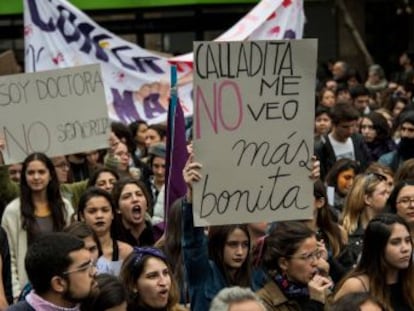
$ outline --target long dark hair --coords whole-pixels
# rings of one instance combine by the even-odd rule
[[[352,277],[356,277],[367,274],[369,283],[369,290],[371,294],[379,299],[387,308],[391,309],[391,305],[389,288],[386,282],[386,274],[388,269],[388,265],[385,260],[385,250],[389,239],[392,233],[392,225],[399,224],[405,227],[408,233],[410,232],[409,226],[399,215],[385,213],[377,216],[370,221],[365,231],[361,258],[354,270],[347,275],[336,288],[340,289],[342,284],[348,279]],[[414,285],[414,273],[412,260],[410,260],[408,268],[403,273],[399,272],[399,281],[402,285],[402,293],[405,301],[413,310],[414,306],[414,293],[412,289]]]
[[[250,256],[251,240],[247,225],[242,225],[238,224],[234,225],[214,226],[209,229],[208,242],[209,257],[217,266],[226,280],[227,286],[233,286],[235,285],[243,287],[250,287],[251,283],[251,273],[250,269],[251,263]],[[234,277],[230,276],[229,270],[224,261],[224,249],[229,235],[237,229],[242,230],[248,238],[248,253],[246,258],[241,267],[235,273]]]
[[[97,187],[90,187],[82,194],[79,200],[77,212],[77,219],[78,221],[82,221],[82,217],[86,208],[87,203],[93,198],[100,197],[101,197],[105,198],[110,205],[111,206],[112,214],[115,215],[116,213],[115,206],[111,194],[104,190]]]
[[[398,214],[397,213],[397,198],[402,189],[407,186],[414,186],[414,179],[410,179],[406,180],[403,180],[398,182],[393,189],[387,201],[387,208],[390,213]]]
[[[144,183],[143,181],[132,178],[122,178],[116,182],[112,191],[112,195],[114,204],[117,211],[119,211],[119,202],[121,195],[122,192],[125,186],[130,184],[134,184],[139,188],[140,188],[147,201],[147,211],[150,215],[151,213],[152,200],[147,188]]]
[[[337,190],[337,179],[339,174],[344,171],[351,169],[355,172],[355,175],[359,174],[360,168],[357,162],[353,160],[344,158],[337,161],[335,163],[332,167],[328,172],[326,176],[325,181],[327,185],[333,187]]]
[[[34,236],[39,233],[39,228],[36,221],[35,212],[35,208],[32,197],[32,191],[27,182],[26,173],[28,166],[32,161],[39,161],[43,163],[49,172],[50,178],[46,191],[47,199],[49,208],[50,208],[54,231],[61,231],[65,225],[66,212],[65,205],[62,198],[56,173],[52,162],[44,153],[35,152],[26,157],[23,163],[20,185],[20,208],[22,216],[22,228],[27,231],[29,245],[33,240]]]
[[[384,142],[391,138],[391,131],[387,122],[387,121],[384,116],[379,113],[375,112],[372,112],[367,115],[363,115],[362,119],[365,119],[364,118],[369,120],[373,123],[373,127],[376,132],[376,136],[375,141],[380,142]]]
[[[165,254],[170,261],[174,263],[173,270],[173,274],[177,283],[180,287],[184,285],[185,281],[184,268],[181,239],[182,233],[182,209],[183,199],[181,198],[174,202],[168,212],[168,220],[171,225],[167,226],[167,231],[165,232],[164,239],[162,238],[156,242],[155,246],[160,248]],[[185,289],[181,288],[183,290]]]
[[[332,213],[329,208],[328,204],[328,200],[325,187],[321,180],[317,180],[314,184],[314,195],[315,199],[324,199],[325,204],[321,208],[317,208],[316,221],[317,226],[322,232],[323,237],[328,244],[332,251],[333,257],[337,256],[345,245],[342,238],[341,231],[337,223],[333,220]]]

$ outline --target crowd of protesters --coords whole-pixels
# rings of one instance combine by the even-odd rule
[[[404,52],[400,58],[401,71],[387,75],[379,64],[368,67],[366,81],[344,61],[335,61],[323,79],[319,78],[315,101],[315,160],[311,178],[314,182],[313,219],[283,222],[223,225],[204,228],[193,225],[192,187],[203,178],[203,164],[194,161],[190,139],[188,145],[190,155],[182,173],[188,192],[171,206],[166,226],[164,214],[166,147],[166,125],[149,125],[142,120],[126,125],[113,121],[107,149],[50,158],[42,153],[32,153],[21,163],[0,167],[0,310],[148,310],[173,311],[178,310],[213,311],[256,310],[266,311],[303,310],[414,310],[413,236],[414,232],[414,53]],[[4,150],[4,141],[0,139],[0,149]]]

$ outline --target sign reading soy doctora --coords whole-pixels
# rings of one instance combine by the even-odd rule
[[[50,156],[74,153],[107,147],[108,131],[110,127],[102,79],[99,65],[88,65],[74,68],[6,76],[0,76],[0,135],[4,138],[6,147],[3,153],[6,164],[20,162],[29,154],[33,152],[42,152]]]
[[[313,207],[313,182],[309,179],[313,149],[314,99],[317,47],[317,41],[312,39],[307,40],[232,42],[195,42],[194,47],[195,66],[194,93],[194,140],[195,160],[202,163],[203,179],[194,185],[194,196],[193,200],[194,220],[197,226],[303,219],[312,219]]]

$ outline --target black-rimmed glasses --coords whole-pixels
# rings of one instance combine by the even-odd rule
[[[89,269],[89,273],[92,274],[96,266],[95,262],[92,260],[87,263],[79,267],[72,270],[69,270],[62,273],[62,275],[66,275],[74,273],[79,272],[85,271]]]

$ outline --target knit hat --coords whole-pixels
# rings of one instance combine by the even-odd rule
[[[159,157],[164,158],[166,157],[166,147],[165,143],[156,143],[152,145],[151,145],[148,150],[148,154],[150,155]]]

